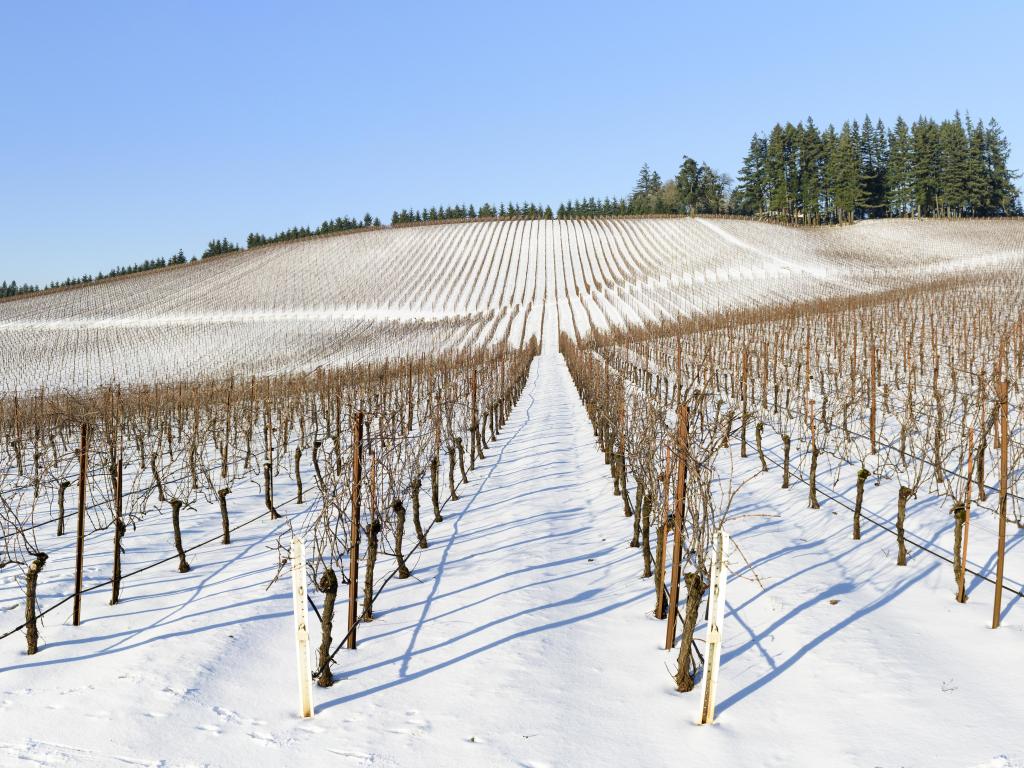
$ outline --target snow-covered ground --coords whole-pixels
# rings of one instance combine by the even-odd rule
[[[842,227],[792,228],[746,220],[629,217],[608,219],[483,221],[376,230],[281,243],[77,288],[0,302],[0,392],[72,389],[219,376],[294,372],[499,342],[518,347],[540,333],[542,308],[556,301],[561,330],[573,335],[724,310],[876,291],[959,270],[1024,262],[1024,224],[1020,221],[870,221]]]
[[[1007,595],[1002,629],[990,630],[992,587],[975,579],[967,605],[955,603],[949,564],[913,549],[907,567],[895,567],[894,538],[866,522],[862,541],[851,541],[849,513],[824,498],[822,510],[807,510],[804,486],[780,491],[778,471],[756,476],[756,458],[738,462],[738,476],[752,476],[736,498],[730,530],[745,558],[732,559],[716,725],[696,727],[697,693],[677,694],[671,676],[675,654],[662,650],[664,624],[653,618],[653,589],[641,576],[640,555],[628,546],[631,531],[561,357],[553,350],[557,316],[547,305],[543,348],[521,400],[500,435],[416,557],[412,579],[390,582],[377,603],[376,620],[361,627],[359,650],[339,652],[334,687],[314,690],[316,714],[311,721],[298,718],[290,592],[287,578],[269,587],[278,558],[274,544],[289,522],[262,520],[237,532],[231,545],[203,547],[191,556],[192,572],[178,575],[172,563],[125,582],[122,604],[111,608],[99,592],[86,596],[81,627],[60,623],[71,609],[46,622],[42,652],[29,658],[15,637],[0,646],[0,765],[121,765],[587,766],[683,764],[809,766],[1024,766],[1024,600]],[[155,561],[170,552],[170,531],[149,521],[126,541],[133,562]],[[186,542],[217,535],[217,515],[203,507],[187,515]],[[16,622],[23,600],[12,582],[0,583],[0,622]],[[99,582],[109,572],[106,539],[90,541],[88,575]],[[53,553],[46,569],[70,579],[73,545],[69,536]],[[237,520],[258,513],[263,500],[256,490],[231,497]],[[892,489],[870,489],[866,507],[888,517]],[[1010,536],[1008,574],[1020,578],[1023,532]],[[938,542],[942,531],[920,531]],[[842,481],[831,493],[850,493]],[[292,504],[281,512],[302,515]]]

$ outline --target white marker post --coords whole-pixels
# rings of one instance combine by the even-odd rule
[[[312,680],[309,656],[309,646],[307,612],[307,598],[304,545],[300,537],[293,537],[291,547],[292,580],[293,592],[293,608],[296,638],[296,646],[301,717],[308,718],[313,717],[312,692]]]
[[[730,540],[720,528],[713,535],[713,557],[710,574],[709,611],[708,616],[705,667],[705,671],[702,681],[701,701],[702,705],[699,724],[710,724],[714,722],[716,688],[722,641],[722,628],[725,610],[726,565]]]

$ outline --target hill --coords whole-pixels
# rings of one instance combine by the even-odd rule
[[[840,227],[792,228],[746,220],[675,217],[497,221],[390,228],[275,244],[181,266],[0,303],[0,390],[75,389],[220,376],[291,372],[500,343],[518,347],[539,333],[544,313],[555,312],[559,329],[573,336],[734,308],[884,290],[926,277],[1024,258],[1024,222],[1017,220],[881,220]]]

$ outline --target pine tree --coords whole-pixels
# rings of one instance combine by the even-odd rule
[[[908,126],[902,117],[898,117],[894,127],[888,136],[889,154],[885,177],[886,201],[890,214],[898,216],[908,215],[912,212],[914,203],[913,184],[914,159],[912,142]]]
[[[912,180],[914,201],[919,216],[929,216],[935,213],[940,182],[941,158],[938,137],[938,127],[934,121],[921,117],[912,125],[911,134],[913,149],[913,161]]]
[[[991,213],[1002,215],[1020,213],[1019,193],[1013,181],[1021,175],[1009,169],[1009,144],[995,118],[990,118],[985,134],[986,160],[989,179],[989,189],[987,207]]]
[[[765,162],[765,174],[767,190],[768,210],[774,213],[789,217],[791,201],[788,194],[786,175],[787,154],[785,133],[781,125],[776,124],[772,130],[767,140],[767,148]]]
[[[970,215],[985,215],[987,208],[988,177],[985,160],[985,131],[982,123],[973,124],[968,113],[965,119],[965,131],[968,143],[966,173],[965,204]]]
[[[699,195],[699,168],[695,160],[685,155],[675,179],[678,209],[680,213],[693,214],[697,212],[697,203]]]
[[[636,184],[634,186],[632,194],[633,198],[644,197],[649,194],[651,186],[651,171],[646,161],[641,167]]]
[[[767,143],[765,138],[754,133],[749,148],[738,176],[740,183],[737,188],[735,209],[739,212],[748,215],[756,215],[767,211],[767,189],[766,166]]]
[[[859,140],[854,124],[847,122],[840,131],[827,165],[827,172],[830,182],[836,219],[841,222],[851,221],[856,217],[862,203],[862,191],[860,173],[860,163]]]
[[[861,171],[861,188],[862,206],[867,217],[877,217],[885,215],[887,206],[886,193],[886,179],[887,151],[885,127],[881,120],[874,124],[866,114],[860,136]]]
[[[958,111],[954,119],[944,121],[939,127],[939,146],[940,162],[938,206],[946,216],[961,214],[965,208],[967,201],[968,161],[968,143]]]
[[[806,125],[801,132],[799,149],[801,186],[800,191],[801,209],[806,222],[818,223],[822,216],[822,208],[821,204],[824,157],[824,150],[821,137],[812,118],[808,117]]]

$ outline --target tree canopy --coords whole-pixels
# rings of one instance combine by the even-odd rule
[[[922,116],[910,125],[900,116],[891,129],[867,116],[860,122],[847,120],[838,131],[831,124],[820,133],[811,118],[797,124],[775,125],[769,134],[753,135],[730,203],[734,213],[806,223],[828,223],[896,216],[1000,216],[1021,214],[1019,193],[1013,181],[1020,175],[1009,169],[1009,144],[996,120],[976,121],[958,114],[940,122]]]

